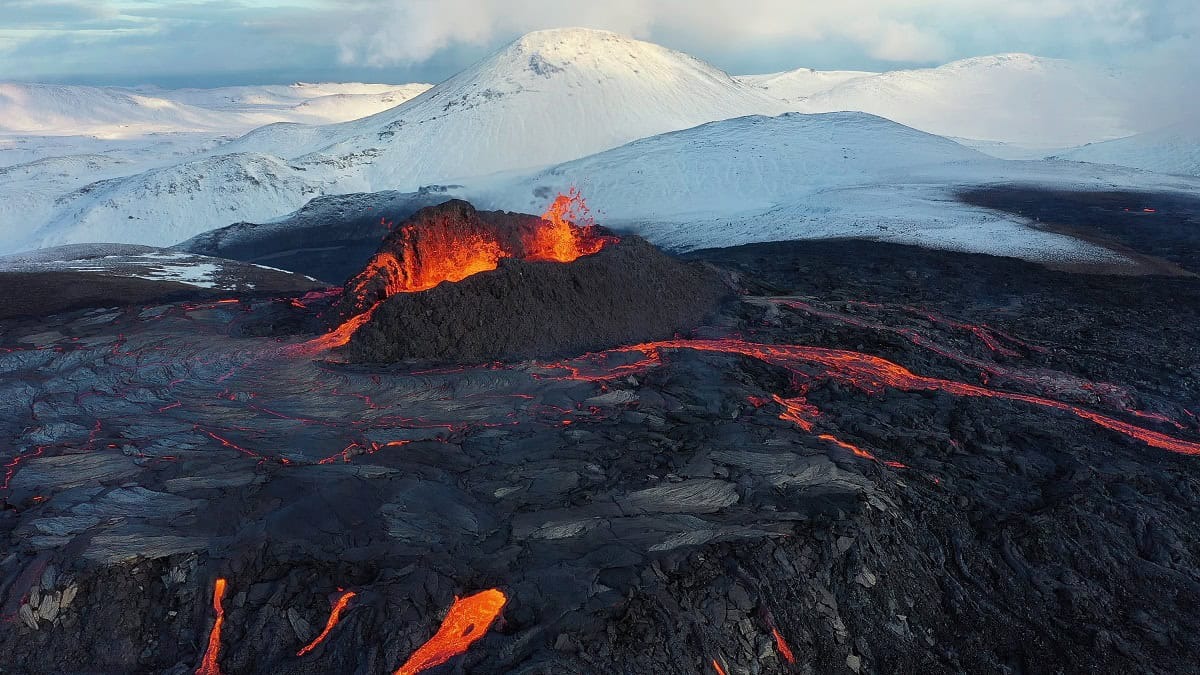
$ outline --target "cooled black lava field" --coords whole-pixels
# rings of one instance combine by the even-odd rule
[[[688,268],[727,279],[733,293],[700,327],[586,354],[488,362],[351,360],[317,336],[337,313],[335,292],[97,308],[0,321],[0,673],[428,673],[1173,673],[1194,671],[1200,643],[1200,280],[1190,276],[1113,276],[1054,271],[1022,261],[859,241],[769,243],[689,254]],[[473,275],[481,281],[526,266],[576,264],[534,260]]]

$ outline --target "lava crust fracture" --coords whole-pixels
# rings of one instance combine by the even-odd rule
[[[775,245],[703,254],[705,260],[740,271],[744,296],[721,305],[707,328],[581,352],[482,365],[338,363],[299,334],[262,337],[246,327],[342,309],[339,321],[375,307],[364,328],[431,298],[468,307],[469,294],[524,298],[518,282],[551,289],[591,278],[647,245],[624,236],[566,262],[499,257],[495,268],[414,292],[373,291],[87,310],[0,322],[0,667],[5,673],[320,674],[568,673],[767,674],[842,672],[1187,672],[1200,654],[1200,471],[1200,435],[1193,354],[1200,331],[1200,282],[1155,279],[1069,276],[1007,260],[850,242]],[[1086,343],[1094,319],[1110,331]],[[965,288],[963,278],[1009,281]]]

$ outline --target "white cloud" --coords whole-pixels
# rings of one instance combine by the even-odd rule
[[[377,65],[418,63],[453,45],[490,45],[497,40],[536,29],[565,26],[604,28],[646,39],[667,33],[694,49],[727,49],[736,44],[752,50],[758,42],[847,42],[863,53],[884,61],[936,61],[959,55],[964,42],[1008,40],[1015,45],[1007,51],[1034,50],[1024,45],[1077,45],[1081,48],[1135,43],[1146,38],[1147,27],[1157,18],[1180,12],[1196,12],[1193,0],[599,0],[357,0],[349,13],[351,25],[341,36],[342,57],[348,61]]]

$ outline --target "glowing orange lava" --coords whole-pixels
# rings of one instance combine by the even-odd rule
[[[800,376],[831,378],[854,386],[867,393],[879,393],[888,388],[906,391],[943,391],[957,396],[993,398],[1021,402],[1066,412],[1142,442],[1152,447],[1187,455],[1200,455],[1200,442],[1179,439],[1070,404],[1039,396],[992,389],[977,385],[917,375],[902,366],[879,357],[856,352],[809,346],[753,343],[738,339],[691,340],[683,339],[647,343],[620,348],[588,356],[592,362],[602,362],[608,354],[635,352],[643,355],[643,363],[658,363],[660,351],[666,349],[686,349],[743,355],[785,368]],[[593,374],[577,374],[578,379],[598,381],[606,378]]]
[[[772,633],[776,646],[776,648],[780,655],[790,664],[794,664],[795,660],[794,656],[788,644],[780,633],[776,628],[772,628]]]
[[[772,399],[785,409],[779,414],[779,419],[792,422],[806,431],[813,431],[815,423],[814,421],[820,414],[819,410],[807,402],[803,396],[785,399],[777,395],[772,395]]]
[[[712,659],[712,665],[716,674],[719,675],[727,675],[724,669],[716,659]]]
[[[829,434],[823,434],[818,436],[819,439],[831,443],[849,451],[856,456],[866,459],[873,460],[877,460],[873,454],[854,445],[843,441]]]
[[[598,235],[585,200],[576,188],[572,187],[566,194],[559,194],[541,217],[546,224],[538,229],[524,241],[526,259],[565,262],[571,262],[582,256],[596,253],[613,238]]]
[[[382,302],[392,295],[429,290],[443,282],[457,282],[479,273],[497,269],[500,259],[515,258],[537,261],[571,262],[582,256],[596,253],[606,245],[618,241],[615,237],[600,235],[590,220],[586,204],[577,189],[556,197],[533,230],[522,237],[519,246],[506,240],[499,232],[476,225],[469,226],[447,219],[430,223],[419,229],[407,225],[389,237],[391,249],[378,252],[347,285],[347,294],[353,301],[356,313],[330,332],[306,343],[294,351],[303,354],[314,353],[346,345],[356,331],[369,321]]]
[[[468,597],[455,600],[435,635],[423,645],[396,671],[394,675],[413,675],[446,662],[453,657],[464,652],[476,641],[483,637],[499,615],[507,600],[505,594],[497,589],[489,589]]]
[[[213,606],[215,613],[215,619],[210,634],[207,647],[199,667],[195,672],[195,675],[221,675],[218,660],[220,648],[221,635],[224,619],[223,601],[226,590],[226,579],[218,578],[215,582],[213,596]]]
[[[355,597],[356,593],[352,591],[346,591],[337,600],[332,608],[330,616],[322,632],[311,642],[299,650],[296,654],[298,656],[303,656],[311,651],[322,642],[323,642],[337,624],[340,619],[342,613],[347,607],[351,599]]]

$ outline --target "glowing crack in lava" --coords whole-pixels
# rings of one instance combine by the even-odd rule
[[[777,628],[771,627],[772,635],[776,645],[776,649],[783,658],[790,664],[795,664],[795,658],[789,646]]]
[[[716,659],[713,659],[711,663],[716,674],[719,675],[727,675],[725,670]]]
[[[941,391],[961,397],[991,398],[1020,402],[1062,411],[1142,442],[1152,447],[1186,455],[1200,455],[1200,442],[1183,440],[1077,406],[1044,397],[986,388],[982,386],[918,375],[897,364],[882,358],[862,353],[828,348],[795,345],[751,343],[740,339],[726,338],[702,340],[681,339],[646,343],[589,355],[585,358],[594,366],[613,354],[639,353],[643,356],[638,363],[648,368],[661,362],[660,351],[666,349],[685,349],[742,355],[784,368],[803,378],[830,378],[855,387],[869,394],[879,393],[888,388],[906,391]],[[572,373],[569,378],[598,381],[606,378],[593,374],[584,375],[571,365],[555,364]],[[853,450],[853,446],[834,439],[838,445]],[[617,366],[626,373],[629,366]]]
[[[324,629],[314,640],[297,651],[296,656],[303,656],[310,652],[323,642],[340,620],[341,615],[348,605],[351,599],[355,597],[356,593],[352,591],[346,591],[336,600]]]
[[[218,664],[221,636],[224,619],[223,599],[226,592],[226,579],[219,578],[215,581],[213,595],[213,608],[215,612],[215,619],[209,636],[208,643],[199,668],[195,671],[195,675],[222,675]]]
[[[457,282],[479,273],[496,269],[503,258],[516,258],[534,261],[572,262],[580,257],[598,252],[606,245],[618,241],[616,237],[601,235],[591,220],[585,201],[576,188],[557,196],[532,231],[522,235],[518,246],[514,246],[493,229],[463,225],[459,222],[444,218],[420,228],[409,225],[402,228],[393,236],[392,242],[400,251],[385,250],[375,254],[365,267],[348,285],[346,292],[352,300],[356,313],[332,331],[303,345],[300,353],[313,353],[343,346],[348,343],[354,333],[368,321],[385,299],[399,293],[413,293],[431,289],[443,282]]]
[[[505,594],[497,589],[489,589],[463,599],[456,598],[435,635],[423,645],[396,671],[394,675],[413,675],[447,662],[451,658],[464,652],[476,641],[483,637],[499,615],[507,600]]]

